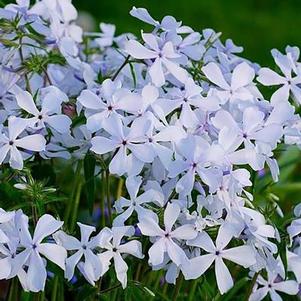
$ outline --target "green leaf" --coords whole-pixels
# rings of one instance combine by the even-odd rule
[[[87,300],[93,295],[95,294],[96,290],[96,288],[91,286],[87,284],[83,286],[77,294],[76,297],[77,297],[76,300],[80,301]]]
[[[220,299],[223,301],[230,301],[235,299],[235,296],[238,296],[238,292],[244,287],[245,287],[247,283],[250,280],[246,277],[244,277],[239,280],[235,282],[234,287],[225,295]]]
[[[95,175],[94,177],[95,171],[96,161],[94,156],[89,152],[88,152],[84,160],[84,167],[85,185],[86,195],[88,203],[88,206],[90,214],[92,214],[93,210],[94,199],[95,193]]]
[[[143,292],[148,294],[149,296],[150,297],[148,298],[155,297],[155,293],[152,291],[147,287],[143,284],[137,281],[129,281],[129,286],[133,285],[134,286],[135,286]]]
[[[9,47],[18,48],[19,44],[6,39],[0,39],[0,43],[7,47]]]

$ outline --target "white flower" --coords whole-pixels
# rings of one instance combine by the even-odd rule
[[[105,228],[100,232],[101,238],[99,245],[104,251],[98,255],[100,260],[104,266],[108,267],[113,258],[114,263],[114,267],[116,272],[117,278],[121,283],[123,288],[125,288],[127,284],[127,273],[128,267],[122,256],[124,254],[129,254],[138,258],[143,258],[142,249],[141,243],[136,240],[132,240],[128,242],[122,243],[122,238],[125,236],[132,236],[134,233],[134,227],[128,226],[122,227],[114,227],[111,229]]]
[[[15,216],[15,212],[14,211],[10,212],[7,212],[0,208],[0,243],[8,243],[10,239],[5,233],[2,228],[2,224],[5,224],[12,220]]]
[[[265,143],[271,145],[272,148],[276,148],[277,142],[281,137],[283,133],[281,120],[283,120],[280,114],[272,111],[273,115],[268,118],[266,123],[265,120],[265,116],[264,112],[260,111],[258,107],[254,106],[250,106],[243,111],[242,122],[239,124],[235,121],[231,114],[227,111],[221,110],[217,112],[215,116],[211,119],[214,126],[220,130],[225,127],[234,131],[236,130],[240,140],[236,141],[237,145],[243,142],[247,148],[251,143],[253,141]],[[285,120],[290,117],[284,116]]]
[[[106,120],[103,125],[104,129],[111,135],[109,138],[98,136],[93,137],[91,141],[92,145],[91,150],[98,154],[105,154],[116,150],[115,154],[112,159],[109,166],[110,172],[120,176],[126,173],[129,175],[137,175],[141,170],[145,162],[150,164],[153,160],[153,156],[149,149],[143,142],[143,138],[150,124],[146,118],[144,124],[135,119],[130,128],[123,125],[121,120],[117,115],[113,115]],[[133,153],[127,154],[128,150],[129,150]]]
[[[51,93],[51,89],[41,100],[41,109],[39,110],[36,105],[30,93],[26,91],[19,89],[15,89],[15,94],[17,102],[20,108],[24,110],[34,116],[27,119],[29,126],[36,129],[44,128],[46,125],[62,134],[67,133],[70,131],[71,120],[68,116],[61,114],[61,105],[66,96],[62,98],[58,97],[57,93]]]
[[[241,63],[235,67],[232,73],[230,84],[227,81],[218,65],[214,62],[210,62],[210,63],[203,67],[202,70],[206,77],[220,89],[216,91],[216,95],[220,98],[221,102],[224,104],[228,101],[232,102],[236,100],[241,101],[248,100],[252,100],[254,96],[251,89],[253,85],[253,80],[255,76],[255,71],[245,62]]]
[[[293,220],[291,224],[288,226],[287,231],[289,235],[291,240],[296,236],[300,234],[301,234],[301,218]]]
[[[197,235],[192,224],[187,224],[180,226],[173,230],[172,229],[180,214],[180,207],[176,204],[168,203],[166,208],[164,212],[164,222],[165,230],[161,229],[158,224],[158,221],[150,218],[145,218],[140,222],[138,224],[139,229],[141,230],[142,234],[147,236],[154,237],[155,241],[151,248],[148,250],[150,264],[155,266],[161,264],[164,259],[164,254],[167,253],[170,259],[178,266],[187,264],[187,257],[185,253],[181,247],[176,243],[177,240],[181,241],[182,240],[192,239]]]
[[[181,111],[179,119],[183,125],[187,128],[194,128],[198,125],[199,121],[198,117],[196,113],[192,108],[200,108],[204,111],[215,111],[219,109],[219,99],[216,97],[210,97],[206,98],[201,95],[202,89],[200,86],[196,85],[192,78],[188,78],[183,89],[178,89],[176,88],[171,90],[167,97],[170,97],[171,99],[163,97],[158,99],[152,106],[155,112],[161,117],[160,110],[166,116],[172,112],[176,109],[180,107]]]
[[[273,104],[279,102],[284,102],[288,100],[291,92],[295,100],[300,104],[301,102],[301,90],[299,86],[301,83],[301,76],[299,72],[294,63],[288,54],[284,55],[277,53],[279,55],[274,55],[274,60],[277,65],[280,69],[284,76],[280,75],[274,71],[268,68],[260,68],[257,79],[260,83],[266,86],[281,86],[272,96],[271,101]]]
[[[102,32],[102,33],[99,34],[99,37],[95,39],[95,42],[101,47],[108,47],[112,45],[114,41],[114,37],[116,28],[115,25],[112,24],[100,23],[100,28]]]
[[[134,211],[138,214],[138,220],[141,221],[146,217],[154,218],[156,215],[151,209],[144,208],[143,204],[151,203],[155,203],[163,207],[164,195],[158,191],[151,189],[148,190],[138,196],[139,189],[142,183],[142,177],[128,177],[126,180],[126,187],[130,196],[130,200],[123,197],[116,201],[114,206],[118,213],[123,212],[115,218],[113,222],[113,226],[123,226],[125,221],[131,216]],[[123,208],[125,207],[129,207],[125,210]]]
[[[206,232],[202,232],[195,240],[189,242],[190,245],[199,247],[209,253],[207,254],[195,257],[189,260],[189,265],[183,267],[183,272],[186,279],[195,279],[199,277],[215,262],[215,272],[218,288],[221,294],[223,294],[229,290],[233,285],[233,280],[229,271],[223,260],[226,259],[243,266],[246,268],[256,263],[255,254],[253,248],[247,245],[225,249],[229,243],[233,236],[227,227],[221,226],[216,239],[216,244],[214,244],[211,238]]]
[[[207,165],[207,153],[209,150],[210,146],[208,142],[202,138],[198,136],[188,136],[188,137],[179,141],[176,146],[177,152],[183,157],[171,162],[168,168],[169,173],[169,177],[175,177],[185,172],[181,179],[177,182],[176,191],[185,195],[189,195],[193,188],[195,181],[195,174],[199,175],[202,181],[209,186],[210,192],[215,192],[219,186],[221,179],[221,172],[219,169],[213,168]]]
[[[62,231],[56,232],[53,236],[57,243],[63,247],[68,251],[74,252],[71,256],[66,259],[66,263],[65,276],[68,281],[72,280],[76,265],[82,271],[84,276],[91,285],[95,285],[95,281],[97,281],[102,274],[104,269],[102,265],[94,251],[99,244],[100,239],[99,235],[95,236],[90,239],[91,234],[96,230],[94,226],[85,225],[81,223],[77,223],[80,229],[81,235],[81,239],[80,241],[74,237],[69,235]],[[84,261],[80,260],[84,257]]]
[[[78,15],[77,11],[73,5],[72,6],[71,0],[43,0],[36,3],[30,10],[31,13],[41,15],[46,19],[50,19],[51,21],[50,27],[54,35],[58,40],[66,36],[71,37],[74,41],[78,42],[82,42],[82,29],[78,26],[72,23],[72,21],[76,20]]]
[[[12,91],[14,86],[19,79],[19,75],[13,72],[11,72],[2,67],[0,67],[1,72],[0,73],[0,90],[1,88],[0,97],[1,97],[0,100],[4,105],[5,103],[6,102],[2,99],[7,96],[7,92],[8,92]]]
[[[145,59],[154,60],[150,67],[148,71],[153,83],[159,87],[165,84],[165,73],[163,67],[177,79],[183,83],[186,81],[188,76],[186,71],[173,61],[181,56],[175,52],[172,42],[168,41],[163,46],[159,46],[156,36],[152,34],[148,34],[142,33],[142,37],[144,41],[149,48],[146,47],[134,40],[128,41],[125,46],[125,51],[129,54],[135,58],[140,59]]]
[[[278,291],[291,295],[295,295],[298,293],[299,289],[298,284],[296,281],[292,280],[286,280],[282,281],[277,278],[280,277],[276,274],[272,273],[268,271],[268,280],[265,280],[260,274],[257,279],[258,284],[262,287],[255,289],[250,296],[249,301],[259,301],[265,298],[267,294],[269,294],[272,301],[281,301],[282,299],[278,293],[276,292]]]
[[[79,104],[85,108],[85,114],[87,117],[87,127],[92,133],[97,131],[101,129],[105,120],[114,114],[118,114],[118,112],[123,111],[130,113],[135,112],[138,106],[140,105],[134,97],[126,97],[131,96],[130,92],[126,89],[122,89],[120,80],[114,82],[110,79],[106,79],[102,84],[101,89],[96,91],[96,93],[90,90],[83,90],[80,95],[77,99]],[[95,94],[99,92],[99,95]]]
[[[14,265],[17,272],[24,265],[28,266],[27,277],[27,281],[29,290],[35,292],[42,291],[44,290],[47,274],[45,266],[45,262],[41,255],[45,256],[49,260],[58,265],[61,269],[65,270],[65,260],[67,256],[66,250],[61,246],[48,242],[41,242],[46,238],[58,230],[64,223],[56,220],[51,216],[45,213],[38,221],[32,238],[28,228],[28,218],[24,216],[20,218],[18,226],[20,230],[20,245],[25,248],[23,251],[16,255]]]
[[[171,16],[166,16],[162,19],[161,23],[153,19],[145,8],[137,8],[134,6],[130,12],[130,14],[134,17],[135,17],[144,22],[154,26],[168,32],[171,31],[171,32],[184,33],[191,33],[192,31],[191,27],[185,26],[181,26],[182,22],[177,22],[175,18]]]
[[[197,61],[201,60],[201,59],[204,54],[206,50],[204,46],[200,43],[201,36],[200,33],[196,32],[192,32],[183,38],[179,35],[175,35],[174,44],[178,52],[182,53],[184,55],[188,58],[193,59],[191,60]]]
[[[12,116],[8,119],[8,125],[7,134],[4,132],[0,133],[0,165],[4,161],[7,155],[10,166],[15,169],[23,169],[23,153],[18,149],[22,149],[30,151],[39,152],[45,150],[46,144],[46,140],[42,135],[38,134],[29,135],[19,138],[18,138],[26,128],[28,124],[26,120]]]

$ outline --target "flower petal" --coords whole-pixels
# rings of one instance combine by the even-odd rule
[[[62,227],[63,223],[63,222],[57,220],[52,216],[48,214],[43,214],[38,221],[35,229],[33,241],[37,243],[41,242],[43,239],[57,231],[58,229]]]
[[[215,256],[212,254],[205,254],[207,255],[198,256],[191,259],[190,259],[188,264],[181,267],[183,273],[186,280],[195,279],[199,278],[201,275],[205,273],[215,260]]]
[[[92,138],[91,143],[92,144],[91,151],[92,151],[98,154],[105,154],[112,151],[116,149],[117,145],[117,143],[116,141],[103,137],[97,136]]]
[[[203,67],[202,66],[202,71],[209,80],[219,87],[220,87],[225,90],[229,90],[230,88],[229,84],[226,81],[224,77],[220,68],[219,67],[216,63],[210,62],[210,63]]]
[[[15,145],[24,149],[33,151],[37,151],[37,152],[45,150],[46,145],[46,141],[44,137],[42,135],[38,134],[34,134],[32,135],[26,136],[15,141]]]
[[[255,72],[253,68],[249,66],[246,62],[243,62],[241,63],[235,67],[232,74],[231,85],[232,90],[236,90],[247,85],[251,84],[255,76]]]
[[[157,53],[147,48],[137,41],[135,40],[131,40],[125,43],[125,50],[128,54],[137,59],[150,59],[155,58],[157,57]]]
[[[215,263],[215,272],[218,288],[221,294],[223,294],[228,291],[232,286],[233,288],[233,280],[231,275],[228,269],[221,258],[219,257],[217,257]]]
[[[251,246],[248,246],[244,245],[246,246],[241,246],[232,248],[225,250],[222,251],[222,257],[235,263],[241,265],[246,268],[247,268],[256,263],[256,260],[255,253]]]
[[[39,253],[43,255],[48,259],[56,264],[63,270],[65,270],[65,261],[67,257],[67,253],[66,249],[61,246],[55,244],[47,243],[43,243],[38,246],[38,249]]]

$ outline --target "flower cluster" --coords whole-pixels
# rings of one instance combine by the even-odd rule
[[[36,292],[44,290],[47,276],[47,259],[57,265],[65,271],[65,276],[69,281],[73,278],[76,266],[92,286],[102,276],[107,272],[113,259],[118,280],[119,280],[125,288],[127,281],[127,265],[121,254],[130,254],[139,258],[143,258],[141,251],[141,243],[136,240],[132,240],[128,242],[120,242],[124,236],[129,237],[133,235],[135,231],[134,227],[128,226],[108,228],[104,228],[96,235],[90,238],[91,234],[95,231],[95,227],[78,223],[81,235],[81,241],[67,234],[63,231],[58,229],[62,228],[63,222],[57,220],[49,214],[45,214],[39,218],[32,236],[29,230],[28,218],[21,210],[8,212],[1,209],[0,213],[1,257],[0,264],[1,270],[0,279],[10,279],[17,276],[24,290]],[[70,255],[68,258],[68,251]]]
[[[285,54],[273,49],[272,54],[281,75],[268,68],[263,68],[239,56],[243,49],[228,39],[224,45],[219,39],[219,34],[208,28],[198,33],[168,15],[158,22],[143,8],[133,8],[129,14],[154,27],[151,33],[141,32],[141,38],[130,34],[115,36],[115,26],[100,23],[101,33],[85,33],[75,23],[77,13],[70,0],[39,1],[31,7],[28,0],[16,0],[17,4],[11,4],[0,10],[0,55],[1,59],[0,82],[0,163],[2,167],[21,170],[36,160],[60,158],[71,160],[81,160],[91,153],[111,177],[125,178],[127,194],[114,202],[112,228],[105,227],[93,237],[94,227],[78,223],[81,235],[80,240],[60,230],[63,223],[46,214],[37,221],[33,237],[28,230],[28,217],[20,211],[12,212],[1,211],[0,218],[0,277],[8,279],[17,276],[25,290],[36,291],[43,290],[47,276],[46,258],[64,269],[66,278],[71,281],[76,267],[92,286],[108,271],[110,263],[114,262],[117,278],[125,288],[127,283],[127,265],[121,255],[128,254],[143,259],[141,242],[122,238],[134,235],[135,227],[140,230],[140,237],[149,237],[148,262],[153,270],[165,269],[167,282],[174,283],[181,272],[186,279],[196,279],[214,265],[217,286],[222,295],[233,286],[233,279],[225,263],[230,261],[249,270],[249,275],[255,282],[250,300],[261,300],[269,293],[273,300],[279,300],[278,290],[292,295],[298,293],[298,286],[301,282],[300,205],[295,210],[297,218],[287,230],[292,241],[287,250],[288,270],[294,272],[288,276],[279,253],[278,243],[280,236],[276,227],[266,218],[258,204],[254,204],[252,190],[254,175],[268,166],[274,181],[278,181],[279,169],[275,155],[276,148],[280,143],[301,146],[301,120],[294,107],[301,103],[301,67],[298,47],[287,47]],[[271,97],[263,95],[262,86],[277,86]],[[102,174],[95,170],[94,177]]]

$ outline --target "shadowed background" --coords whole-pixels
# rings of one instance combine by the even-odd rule
[[[215,30],[223,33],[222,39],[232,38],[235,43],[244,47],[246,57],[256,61],[261,64],[272,64],[270,53],[271,48],[278,48],[282,51],[286,45],[297,46],[301,47],[301,0],[295,0],[205,0],[137,0],[133,1],[127,0],[72,0],[76,7],[92,14],[98,22],[101,21],[116,24],[118,33],[126,32],[130,31],[139,34],[139,29],[149,29],[146,25],[132,17],[128,13],[132,6],[147,8],[153,17],[160,20],[164,15],[171,15],[175,16],[177,20],[182,20],[184,24],[191,26],[195,30],[201,30],[209,27]]]
[[[194,30],[199,31],[205,28],[212,28],[223,33],[222,39],[231,38],[235,43],[244,47],[244,52],[246,57],[259,63],[267,65],[273,63],[269,52],[273,47],[283,51],[286,45],[297,46],[301,47],[301,0],[179,0],[76,0],[72,0],[77,9],[87,12],[93,16],[95,20],[95,30],[99,22],[104,22],[116,24],[117,28],[117,33],[130,32],[139,34],[140,29],[149,29],[151,28],[130,16],[129,12],[132,6],[147,8],[152,16],[156,19],[160,20],[166,15],[171,15],[175,16],[177,20],[182,20],[184,24],[193,27]],[[1,2],[8,3],[12,3],[16,1],[12,0],[1,0]]]

